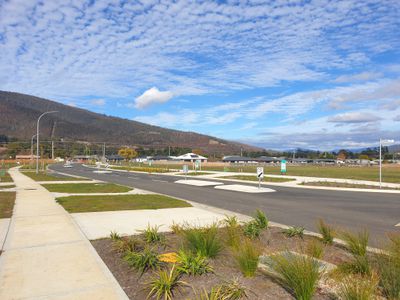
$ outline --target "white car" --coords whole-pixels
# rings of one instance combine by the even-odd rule
[[[66,168],[71,168],[74,166],[72,164],[68,163],[66,164],[64,164],[63,167]]]

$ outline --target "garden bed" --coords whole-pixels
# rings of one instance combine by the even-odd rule
[[[210,266],[214,269],[214,273],[192,276],[182,274],[181,280],[191,285],[188,287],[184,287],[181,293],[176,292],[174,299],[200,299],[196,297],[195,291],[197,291],[197,297],[199,293],[205,290],[210,291],[211,287],[216,286],[226,281],[237,280],[247,291],[248,299],[293,299],[293,296],[274,279],[265,275],[258,270],[253,277],[245,277],[241,272],[234,257],[233,251],[229,246],[224,246],[219,254],[214,258],[209,260]],[[146,299],[149,292],[147,283],[152,279],[156,271],[148,271],[143,274],[130,267],[126,261],[121,258],[121,254],[115,250],[115,242],[110,238],[91,241],[93,245],[103,260],[114,275],[130,299]],[[262,248],[262,253],[267,254],[288,250],[297,251],[302,252],[308,243],[317,239],[313,237],[305,236],[303,238],[297,237],[287,237],[280,228],[272,227],[263,231],[257,240],[257,244]],[[165,236],[165,246],[159,245],[155,246],[158,254],[176,252],[185,244],[182,234],[176,233],[167,233]],[[332,246],[326,245],[322,259],[333,264],[338,264],[348,260],[350,257],[346,250],[338,246]],[[317,290],[313,299],[330,299],[328,294],[321,290]],[[226,238],[227,228],[218,228],[218,238],[222,241]]]

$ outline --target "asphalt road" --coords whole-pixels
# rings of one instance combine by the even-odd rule
[[[385,239],[385,234],[389,232],[400,232],[400,227],[395,227],[400,221],[400,194],[320,190],[293,188],[267,185],[277,192],[253,194],[220,190],[209,187],[201,187],[178,184],[174,182],[182,177],[167,175],[153,175],[145,173],[131,173],[114,171],[110,174],[93,173],[94,169],[75,164],[73,168],[65,168],[61,165],[52,165],[51,169],[61,172],[134,187],[168,195],[248,215],[252,214],[256,208],[263,210],[271,221],[294,226],[304,226],[306,229],[316,231],[316,221],[320,218],[340,228],[355,230],[369,229],[371,240],[370,245],[381,246]],[[229,184],[226,180],[222,182]]]

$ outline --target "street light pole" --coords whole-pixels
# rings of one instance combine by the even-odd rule
[[[45,115],[52,113],[56,113],[59,111],[47,111],[49,112],[45,112],[40,115],[37,121],[37,131],[36,135],[37,139],[37,144],[36,161],[36,174],[40,173],[39,172],[39,158],[40,154],[39,149],[39,131],[40,119]]]

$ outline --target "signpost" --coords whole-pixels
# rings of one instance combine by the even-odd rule
[[[189,170],[188,165],[183,165],[183,171],[185,175],[185,180],[187,180],[187,176],[188,170],[188,168]]]
[[[259,183],[259,189],[261,186],[261,182],[264,177],[264,168],[262,167],[257,167],[257,175]]]
[[[281,175],[285,175],[287,170],[287,161],[285,160],[281,160]]]

